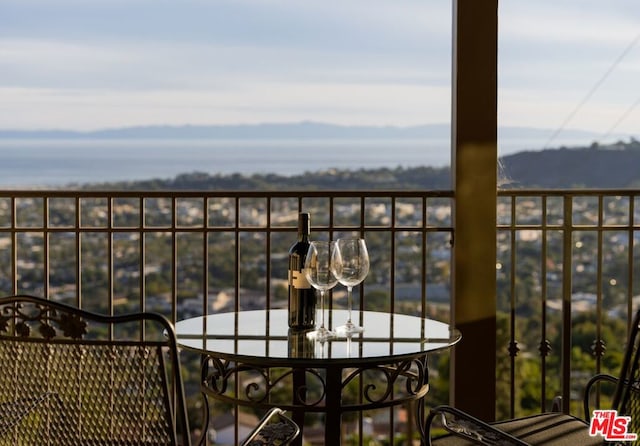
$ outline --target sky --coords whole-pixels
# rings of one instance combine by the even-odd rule
[[[346,125],[406,126],[451,122],[451,0],[0,0],[0,129],[48,129],[89,130],[146,125],[186,125],[268,123],[314,121]],[[640,2],[636,0],[501,0],[499,6],[499,125],[550,129],[550,138],[566,129],[590,130],[605,139],[611,135],[640,135]]]

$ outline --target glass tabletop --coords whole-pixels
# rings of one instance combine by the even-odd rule
[[[229,359],[286,362],[300,360],[325,360],[351,362],[356,358],[358,363],[375,362],[388,358],[410,357],[451,347],[462,338],[459,331],[442,322],[413,316],[391,313],[366,311],[354,313],[354,320],[359,320],[365,328],[364,334],[334,339],[323,343],[307,338],[305,331],[290,330],[287,323],[288,317],[287,310],[275,309],[221,313],[178,321],[175,326],[179,345],[185,348],[203,353],[212,353]],[[338,326],[348,318],[346,310],[333,310],[326,313],[326,320]]]

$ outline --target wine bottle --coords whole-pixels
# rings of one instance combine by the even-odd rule
[[[306,254],[309,247],[310,221],[310,213],[300,213],[298,223],[298,241],[292,245],[289,251],[288,286],[288,291],[289,327],[295,329],[309,329],[315,327],[316,304],[316,298],[315,291],[311,286],[306,277],[303,270]]]
[[[314,358],[314,340],[307,336],[308,330],[301,330],[290,328],[288,334],[288,352],[290,358]]]

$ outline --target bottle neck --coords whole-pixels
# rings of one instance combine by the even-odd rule
[[[308,213],[301,213],[299,217],[298,226],[298,242],[308,242],[310,233],[310,222]]]

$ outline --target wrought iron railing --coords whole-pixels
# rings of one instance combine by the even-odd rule
[[[313,238],[334,238],[346,234],[363,234],[370,245],[373,265],[369,276],[357,295],[359,307],[449,319],[453,191],[325,191],[197,192],[47,191],[0,191],[0,294],[35,293],[85,308],[115,314],[133,309],[160,311],[173,320],[230,309],[286,307],[287,252],[295,237],[297,215],[300,210],[311,212]],[[548,409],[552,398],[561,394],[565,401],[577,401],[583,381],[594,372],[615,370],[640,284],[640,190],[506,190],[498,192],[497,224],[498,342],[498,418]],[[446,360],[436,360],[431,371],[434,384],[428,398],[433,403],[446,400]],[[387,439],[403,426],[402,414],[389,409],[383,418]],[[364,444],[366,414],[355,421],[356,444]],[[345,293],[336,288],[330,305],[343,306]]]
[[[159,311],[175,321],[189,317],[223,311],[256,308],[287,308],[287,252],[296,239],[298,211],[311,212],[313,238],[337,238],[342,235],[359,234],[366,238],[371,255],[372,271],[356,294],[358,307],[449,319],[450,298],[451,226],[452,192],[356,192],[116,192],[94,191],[0,191],[0,294],[27,293],[42,295],[87,309],[112,314],[136,310]],[[399,412],[385,408],[382,425],[388,430],[384,435],[389,439],[406,424]],[[198,360],[191,358],[186,387],[197,406]],[[354,423],[357,442],[363,442],[369,414],[362,414]],[[345,292],[336,288],[330,301],[330,306],[339,307],[345,304]],[[241,431],[236,421],[231,443],[236,444]],[[228,408],[221,406],[212,409],[212,414],[228,412]]]
[[[562,396],[564,402],[571,401],[570,412],[583,416],[577,404],[586,380],[593,374],[606,371],[616,374],[640,290],[640,190],[514,190],[499,192],[497,239],[498,316],[502,317],[501,332],[498,341],[498,385],[503,387],[499,394],[509,395],[498,408],[501,415],[508,416],[549,409],[554,396]]]

